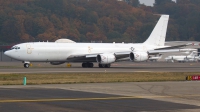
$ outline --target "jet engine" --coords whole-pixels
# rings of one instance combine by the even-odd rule
[[[129,56],[130,60],[133,61],[139,62],[142,61],[146,61],[148,58],[148,54],[145,52],[131,52]]]
[[[66,62],[50,62],[50,64],[55,65],[59,65],[64,63]]]
[[[96,59],[98,63],[103,64],[108,64],[112,63],[116,61],[116,58],[114,54],[101,54],[97,55],[97,58]]]

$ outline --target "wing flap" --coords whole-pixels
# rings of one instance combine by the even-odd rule
[[[151,55],[159,54],[163,53],[174,52],[179,52],[181,50],[179,49],[172,49],[170,50],[152,50],[148,51],[148,54]]]
[[[196,51],[196,49],[163,49],[161,50],[152,50],[148,51],[148,54],[151,55],[160,54],[164,53],[177,52],[187,52]]]

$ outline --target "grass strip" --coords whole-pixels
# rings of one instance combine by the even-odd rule
[[[23,78],[26,77],[27,79],[27,85],[38,84],[62,84],[81,83],[99,83],[118,82],[144,82],[163,81],[184,81],[187,75],[196,75],[200,74],[200,73],[190,73],[192,72],[187,73],[183,72],[184,73],[176,72],[154,72],[156,73],[148,72],[135,72],[133,73],[48,73],[28,74],[0,74],[0,85],[22,85],[23,83]]]

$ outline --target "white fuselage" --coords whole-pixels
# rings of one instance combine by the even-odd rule
[[[152,49],[158,48],[158,46],[147,45],[143,44],[137,44],[109,43],[64,43],[46,42],[34,42],[30,43],[24,43],[15,45],[21,49],[14,49],[6,51],[5,54],[11,57],[12,58],[23,61],[39,62],[62,61],[67,61],[67,58],[72,55],[91,54],[111,53],[122,52],[126,52],[130,51],[131,52],[135,51],[146,52],[149,50],[154,50]],[[159,47],[163,47],[164,46],[159,46]]]
[[[173,60],[180,61],[185,61],[186,57],[187,56],[172,56]]]

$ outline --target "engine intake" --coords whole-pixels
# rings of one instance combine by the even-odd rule
[[[116,58],[114,54],[99,54],[98,56],[97,54],[96,60],[98,63],[103,64],[108,64],[112,63],[116,61]]]
[[[148,58],[148,54],[145,52],[133,52],[135,53],[131,52],[129,56],[130,60],[133,61],[139,62],[142,61],[146,61]]]

